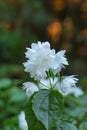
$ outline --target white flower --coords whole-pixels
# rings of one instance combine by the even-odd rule
[[[46,75],[46,71],[47,71],[54,66],[55,52],[55,51],[53,48],[51,51],[49,42],[42,42],[42,45],[41,42],[38,42],[38,44],[36,43],[32,43],[31,48],[32,49],[28,48],[27,47],[27,52],[25,54],[28,59],[27,62],[24,63],[25,71],[30,73],[31,77],[35,79],[36,80],[41,80],[39,79],[44,78],[48,75]]]
[[[77,84],[78,79],[74,77],[74,75],[70,76],[66,76],[62,78],[64,79],[59,80],[58,84],[57,85],[57,89],[64,95],[65,95],[70,92],[73,87],[76,87],[76,82]]]
[[[33,83],[31,82],[25,82],[27,83],[23,83],[23,89],[27,90],[26,91],[27,96],[29,97],[33,94],[35,94],[33,93],[39,91],[38,87]]]
[[[54,78],[54,81],[52,78],[46,79],[41,79],[39,84],[38,82],[38,86],[31,82],[27,82],[22,84],[24,85],[23,88],[26,89],[26,93],[28,96],[29,97],[35,92],[40,90],[41,89],[53,89],[57,90],[65,96],[71,93],[73,93],[73,94],[78,96],[79,94],[80,96],[80,89],[78,93],[77,92],[76,88],[76,84],[78,80],[78,79],[74,77],[74,75],[70,76],[67,76],[63,77],[63,76],[59,78],[57,77]]]
[[[18,117],[19,125],[20,129],[23,130],[28,130],[28,126],[26,120],[25,119],[25,115],[24,111],[21,111]]]
[[[55,57],[55,61],[54,66],[55,64],[54,71],[55,73],[60,72],[63,67],[64,69],[64,65],[68,65],[68,62],[66,58],[65,57],[65,50],[60,50],[62,51],[57,52]]]
[[[54,78],[54,81],[51,77],[49,81],[49,79],[44,79],[40,80],[39,89],[50,89],[51,88],[57,90],[65,96],[71,93],[72,93],[76,96],[77,94],[77,96],[81,94],[82,93],[78,87],[78,90],[80,91],[77,92],[76,88],[77,90],[76,84],[78,80],[78,79],[74,77],[74,75],[70,76],[68,76],[62,77],[64,76],[60,77],[60,79],[57,77]]]

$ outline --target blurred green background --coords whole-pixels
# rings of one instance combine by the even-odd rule
[[[26,47],[30,47],[30,46],[32,42],[43,41],[49,41],[51,44],[51,48],[55,48],[57,52],[58,51],[62,49],[66,49],[66,54],[70,64],[64,72],[66,75],[71,74],[79,75],[78,76],[79,80],[80,78],[79,84],[86,93],[87,90],[87,0],[0,0],[0,128],[1,128],[5,130],[18,130],[18,119],[17,117],[20,111],[24,108],[26,101],[27,98],[25,94],[22,89],[22,83],[30,80],[28,74],[25,74],[24,70],[22,63],[25,62],[25,57],[24,52],[26,51]]]

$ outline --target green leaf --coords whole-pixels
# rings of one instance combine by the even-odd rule
[[[74,124],[64,121],[62,121],[60,125],[59,127],[58,125],[58,130],[77,130],[76,126]]]
[[[29,101],[25,107],[25,115],[28,126],[28,129],[31,130],[45,130],[44,126],[42,124],[36,117],[32,109],[32,103],[30,99]]]
[[[69,114],[71,117],[75,117],[80,119],[84,117],[87,112],[87,108],[85,107],[80,107],[82,106],[74,108],[74,110],[71,110],[69,113]]]
[[[6,78],[2,79],[0,81],[0,89],[6,88],[10,86],[12,82],[10,79]]]
[[[63,109],[63,97],[58,91],[54,90],[51,91],[47,90],[43,90],[38,92],[34,95],[33,101],[32,99],[32,108],[35,114],[39,121],[40,120],[42,122],[47,130],[50,130],[50,128],[55,127],[56,123],[59,122],[62,115]]]
[[[87,130],[87,122],[82,122],[79,127],[79,130]]]
[[[18,121],[18,117],[16,116],[12,117],[11,117],[6,120],[4,124],[6,125],[4,126],[11,126],[9,127],[16,125]]]
[[[14,103],[17,102],[15,103],[19,102],[18,103],[25,101],[27,98],[24,92],[23,92],[18,88],[14,86],[9,90],[10,97],[9,102],[12,103],[12,102]]]
[[[87,105],[87,93],[83,93],[85,94],[83,95],[79,98],[79,100],[82,104]]]

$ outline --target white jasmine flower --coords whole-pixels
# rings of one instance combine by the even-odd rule
[[[55,52],[55,51],[53,48],[51,51],[49,42],[39,42],[37,43],[32,43],[31,48],[32,49],[28,48],[27,47],[27,52],[25,54],[28,59],[27,62],[24,63],[25,71],[30,73],[31,77],[35,79],[35,80],[39,80],[39,79],[44,78],[48,75],[46,75],[46,71],[47,71],[54,66]]]
[[[20,129],[23,130],[28,130],[28,126],[26,120],[25,119],[25,115],[24,111],[21,111],[18,117],[19,125]]]
[[[76,87],[76,82],[77,84],[78,79],[74,77],[74,75],[70,76],[66,76],[62,78],[64,79],[59,80],[58,84],[57,85],[57,89],[64,95],[65,95],[70,92],[73,87]]]
[[[40,80],[39,88],[42,89],[48,89],[52,88],[59,91],[60,92],[64,95],[64,96],[69,94],[70,93],[75,91],[77,80],[78,82],[78,79],[74,77],[74,75],[70,76],[67,76],[63,77],[63,76],[59,78],[57,77],[54,78],[54,81],[51,77],[49,81],[49,79],[44,79]]]
[[[62,50],[57,53],[56,54],[55,61],[54,66],[55,64],[54,71],[55,73],[60,72],[63,67],[64,69],[64,65],[68,65],[68,62],[66,58],[65,57],[65,52],[67,51],[64,50]]]
[[[79,95],[80,93],[80,89],[78,93],[75,91],[78,91],[74,88],[76,88],[76,84],[78,80],[78,79],[74,77],[74,75],[71,76],[66,76],[61,79],[61,80],[57,77],[54,78],[54,81],[52,78],[46,79],[41,79],[39,84],[38,85],[38,86],[31,82],[27,82],[23,84],[25,86],[22,88],[26,89],[26,93],[28,96],[29,97],[35,92],[40,90],[41,89],[52,89],[50,88],[57,90],[65,96],[71,93],[73,93],[75,96],[76,94]]]
[[[57,90],[65,96],[66,96],[72,93],[77,97],[81,95],[82,93],[82,91],[80,90],[81,89],[76,87],[76,82],[77,84],[78,79],[74,77],[74,75],[70,76],[66,76],[62,78],[60,76],[61,80],[57,77],[54,78],[54,81],[52,78],[46,79],[41,79],[39,84],[38,85],[38,86],[31,82],[29,82],[23,83],[24,87],[23,85],[23,89],[26,89],[26,93],[29,98],[34,92],[40,91],[38,90],[42,89],[52,89],[50,88]]]
[[[52,78],[48,79],[44,79],[40,80],[39,89],[50,89],[51,88],[57,90],[65,96],[71,93],[74,93],[76,95],[77,92],[75,91],[76,89],[76,84],[78,80],[78,79],[73,76],[75,75],[70,76],[61,77],[60,76],[61,80],[57,77],[54,78],[54,81]],[[79,95],[80,89],[78,93],[77,95]]]
[[[33,93],[39,91],[38,87],[33,83],[31,82],[25,82],[27,83],[23,83],[23,89],[27,90],[26,91],[27,96],[29,97],[33,94],[35,94]]]

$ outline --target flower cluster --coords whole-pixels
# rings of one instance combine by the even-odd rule
[[[26,91],[26,93],[28,96],[29,97],[35,92],[39,91],[41,89],[53,89],[57,90],[63,94],[63,95],[67,95],[69,93],[73,93],[74,91],[74,90],[72,91],[73,86],[75,88],[78,80],[74,75],[68,76],[61,76],[60,73],[61,69],[66,67],[64,66],[69,64],[68,63],[66,56],[65,58],[65,50],[62,50],[56,53],[55,50],[50,48],[50,46],[49,42],[39,42],[37,43],[33,43],[31,44],[31,48],[27,48],[25,55],[27,59],[28,60],[24,63],[23,64],[25,68],[25,72],[31,73],[30,74],[31,78],[33,78],[35,82],[29,82],[23,83],[23,87]]]
[[[62,51],[61,51],[57,53],[56,54],[54,49],[50,49],[50,45],[49,42],[42,42],[44,43],[38,42],[38,44],[34,43],[32,43],[31,48],[32,49],[28,48],[27,47],[27,52],[25,53],[26,57],[27,58],[28,58],[27,62],[24,63],[25,71],[30,73],[31,77],[35,79],[36,80],[40,80],[42,78],[46,78],[47,76],[46,72],[50,70],[48,69],[52,69],[53,72],[57,73],[61,71],[61,69],[65,66],[63,65],[68,65],[67,59],[64,57],[65,51],[66,50]]]

